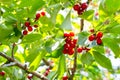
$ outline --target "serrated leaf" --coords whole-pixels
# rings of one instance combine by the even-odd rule
[[[93,51],[93,53],[94,57],[98,64],[105,68],[109,69],[107,70],[112,70],[111,60],[110,62],[109,58],[106,57],[100,53],[96,51]]]
[[[22,40],[22,43],[29,43],[34,42],[42,38],[42,35],[40,34],[29,34],[25,36],[24,36]]]
[[[87,53],[83,54],[82,53],[81,60],[83,64],[85,64],[89,65],[92,64],[93,60],[94,60],[92,56],[88,51]]]
[[[71,12],[70,10],[66,17],[64,21],[62,23],[60,27],[61,29],[66,30],[72,30],[71,19],[70,21]]]
[[[78,44],[80,45],[84,45],[85,41],[87,40],[88,34],[87,32],[82,32],[78,34]]]
[[[120,52],[120,50],[119,46],[116,41],[116,40],[110,37],[104,37],[102,40],[104,45],[108,47],[112,50],[116,57],[118,57]]]

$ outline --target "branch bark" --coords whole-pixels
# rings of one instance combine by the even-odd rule
[[[16,66],[26,71],[26,72],[31,74],[41,79],[42,80],[48,80],[45,76],[41,74],[34,71],[33,72],[28,70],[28,68],[27,67],[16,60],[8,56],[4,53],[0,52],[0,56],[4,57],[6,59],[10,62],[12,62],[16,63],[15,67]]]
[[[72,73],[70,77],[69,80],[73,80],[73,78],[75,74],[77,67],[77,48],[78,46],[75,47],[74,60],[73,68],[72,71],[71,69]],[[80,32],[83,31],[84,27],[84,19],[81,19],[80,22]]]

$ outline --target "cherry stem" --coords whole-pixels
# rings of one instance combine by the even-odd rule
[[[42,59],[44,63],[48,66],[49,66],[50,69],[54,68],[53,67],[50,62],[49,62],[45,59],[44,58]]]

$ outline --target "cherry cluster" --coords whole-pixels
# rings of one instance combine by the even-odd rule
[[[78,47],[77,50],[78,53],[82,53],[83,51],[87,52],[91,49],[87,47]]]
[[[98,34],[92,34],[88,37],[89,41],[93,41],[96,40],[96,43],[99,45],[103,44],[102,43],[102,39],[101,39],[103,35],[103,33],[101,32],[96,33]],[[90,30],[90,32],[94,33],[94,30]]]
[[[65,42],[64,46],[63,53],[66,54],[72,55],[74,53],[74,49],[76,45],[77,41],[78,40],[73,38],[75,34],[73,33],[75,32],[71,32],[69,33],[64,33]]]
[[[76,12],[77,10],[78,15],[80,15],[87,9],[88,5],[87,3],[83,3],[79,4],[78,3],[74,5],[73,8]]]
[[[3,72],[2,70],[0,73],[0,76],[4,76],[5,74],[4,70]]]
[[[24,24],[25,29],[23,31],[23,35],[27,35],[29,31],[30,32],[34,30],[33,29],[34,26],[34,28],[37,28],[38,26],[39,25],[35,24],[32,26],[29,21],[26,21]],[[42,16],[45,16],[45,12],[42,11],[41,13],[37,13],[35,18],[35,22]]]

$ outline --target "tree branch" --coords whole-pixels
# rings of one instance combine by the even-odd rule
[[[45,59],[44,58],[42,59],[44,63],[48,66],[49,66],[50,69],[54,68],[53,67],[50,62],[49,62]]]
[[[71,69],[72,73],[70,77],[69,80],[73,80],[73,78],[77,68],[77,48],[78,46],[75,47],[74,60],[73,68],[72,71]],[[80,22],[80,26],[81,24],[80,28],[80,32],[83,31],[84,27],[84,19],[81,19]]]
[[[33,72],[28,70],[28,68],[27,67],[16,60],[8,56],[4,53],[0,52],[0,56],[1,56],[5,58],[10,62],[12,62],[16,63],[15,67],[16,66],[26,71],[26,72],[31,74],[41,79],[42,80],[48,80],[45,76],[34,71]]]

